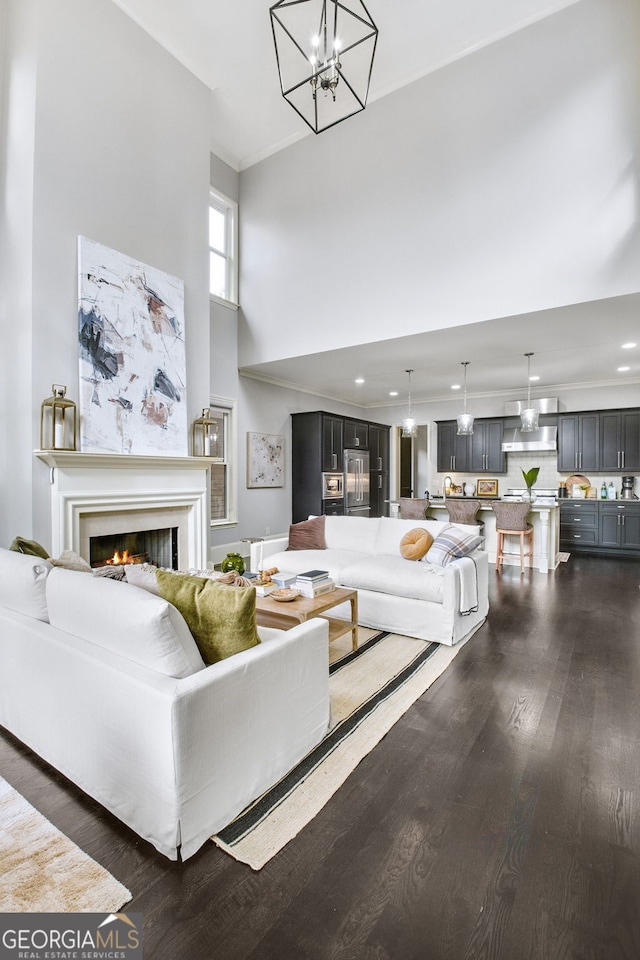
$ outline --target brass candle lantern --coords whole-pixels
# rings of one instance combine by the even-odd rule
[[[76,403],[66,398],[66,385],[52,384],[52,396],[44,400],[41,405],[40,446],[41,450],[76,450],[77,416]]]
[[[210,408],[203,408],[201,417],[194,420],[192,427],[192,454],[196,457],[212,457],[216,455],[216,451],[218,438],[218,421],[210,416]]]

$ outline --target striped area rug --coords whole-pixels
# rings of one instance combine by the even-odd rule
[[[446,669],[463,645],[448,647],[394,634],[376,632],[360,628],[360,644],[357,651],[351,652],[349,635],[332,643],[330,675],[331,727],[324,739],[295,768],[212,839],[222,850],[258,871],[311,821],[330,799],[360,762],[376,745],[406,711]]]

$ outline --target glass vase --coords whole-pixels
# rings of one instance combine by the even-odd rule
[[[241,575],[244,574],[246,567],[243,557],[238,553],[230,552],[226,556],[221,563],[221,571],[224,573],[229,572],[234,570]]]

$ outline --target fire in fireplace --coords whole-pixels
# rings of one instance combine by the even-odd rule
[[[178,527],[132,532],[93,537],[89,539],[90,555],[89,561],[92,567],[148,562],[163,568],[178,569]]]
[[[135,563],[142,563],[148,561],[148,554],[145,553],[136,555],[132,555],[126,548],[121,554],[117,549],[114,553],[112,557],[107,559],[106,562],[109,565],[113,565],[117,566]]]

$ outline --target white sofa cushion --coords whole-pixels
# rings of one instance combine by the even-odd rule
[[[400,543],[403,536],[411,530],[418,528],[422,528],[430,532],[434,540],[440,533],[442,529],[449,525],[448,522],[433,520],[424,520],[388,518],[383,517],[378,520],[376,537],[373,549],[366,552],[395,556],[400,556]]]
[[[311,570],[327,570],[331,578],[338,582],[343,569],[362,558],[364,554],[354,550],[333,549],[329,550],[307,550],[285,551],[269,556],[264,565],[267,569],[277,567],[280,572],[298,574]]]
[[[46,581],[52,566],[48,561],[35,556],[0,548],[0,604],[14,611],[41,621],[49,622],[46,597]]]
[[[325,521],[325,540],[327,549],[335,549],[357,551],[367,554],[373,553],[377,534],[379,521],[377,519],[353,516],[341,517],[326,516]]]
[[[86,573],[54,568],[47,579],[46,593],[50,621],[53,626],[105,648],[129,660],[141,664],[167,676],[178,678],[186,677],[204,668],[204,663],[185,621],[179,611],[168,602],[126,582],[93,577]]]
[[[443,581],[442,570],[438,570],[428,563],[411,561],[398,556],[379,556],[365,557],[342,571],[341,582],[346,587],[383,593],[393,596],[443,603]]]

